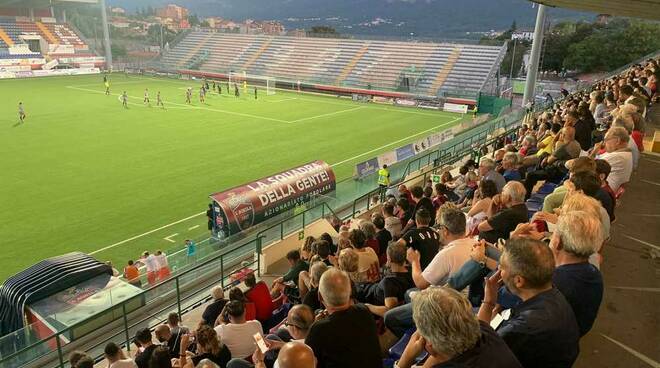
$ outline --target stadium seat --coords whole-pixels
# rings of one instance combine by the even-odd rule
[[[389,357],[395,361],[400,359],[409,341],[416,329],[412,328],[405,332],[403,336],[398,340],[396,344],[391,347],[388,351]],[[428,354],[425,350],[414,360],[418,364],[427,358]]]

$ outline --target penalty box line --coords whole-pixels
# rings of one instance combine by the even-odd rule
[[[140,238],[181,223],[205,214],[206,210],[201,212],[194,214],[185,218],[160,227],[132,237],[118,242],[92,252],[88,254],[93,255],[105,251],[126,243]],[[444,123],[409,136],[379,147],[330,165],[332,167],[338,166],[379,150],[396,144],[442,127],[453,124],[463,118],[456,118],[451,121]]]

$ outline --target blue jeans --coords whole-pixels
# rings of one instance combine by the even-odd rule
[[[384,322],[386,327],[395,335],[400,339],[408,329],[415,327],[412,315],[412,304],[408,303],[391,309],[385,313],[384,318]]]

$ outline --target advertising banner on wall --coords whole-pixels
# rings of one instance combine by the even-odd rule
[[[335,190],[336,186],[335,174],[330,166],[326,162],[318,160],[252,182],[210,195],[214,209],[215,225],[226,236],[235,234],[304,203],[308,201],[316,195],[327,194]]]
[[[396,155],[397,161],[402,161],[406,159],[414,156],[415,154],[412,144],[409,144],[402,147],[396,149]]]
[[[371,159],[360,163],[356,165],[357,175],[359,177],[364,177],[372,174],[378,171],[379,167],[379,162],[377,158],[373,158]]]

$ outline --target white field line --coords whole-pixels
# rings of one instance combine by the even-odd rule
[[[331,116],[335,115],[354,111],[365,108],[364,106],[358,106],[360,107],[356,107],[348,109],[336,111],[328,113],[299,119],[291,121],[290,123],[297,123],[301,122],[315,119],[323,117]]]
[[[245,117],[266,120],[271,121],[288,124],[292,124],[290,122],[283,120],[266,117],[236,112],[205,107],[193,106],[192,105],[191,109],[197,109],[218,112]],[[74,89],[84,91],[103,94],[106,92],[102,91],[94,90],[70,86],[65,87],[67,88]],[[171,105],[186,107],[190,106],[189,105],[172,102],[166,102],[166,104]],[[136,99],[142,99],[142,97],[128,96],[129,98]],[[113,94],[111,95],[119,96],[119,94]]]
[[[173,243],[177,243],[175,241],[171,239],[171,238],[176,236],[180,234],[176,233],[163,238],[165,240]]]
[[[355,156],[331,165],[331,167],[337,166],[355,159],[377,151],[415,137],[420,135],[434,130],[454,123],[463,118],[459,117],[449,122],[445,123],[439,125],[417,133],[401,139],[371,150]]]
[[[189,231],[193,230],[199,227],[201,225],[195,225],[193,226],[188,228],[188,232]]]
[[[169,227],[186,221],[199,216],[205,214],[205,210],[201,212],[185,218],[146,232],[121,241],[102,248],[89,253],[91,255],[113,248],[117,246],[153,233]]]
[[[297,100],[299,98],[295,98],[291,97],[293,98],[285,98],[278,100],[265,100],[266,102],[273,103],[279,103],[287,101]]]

